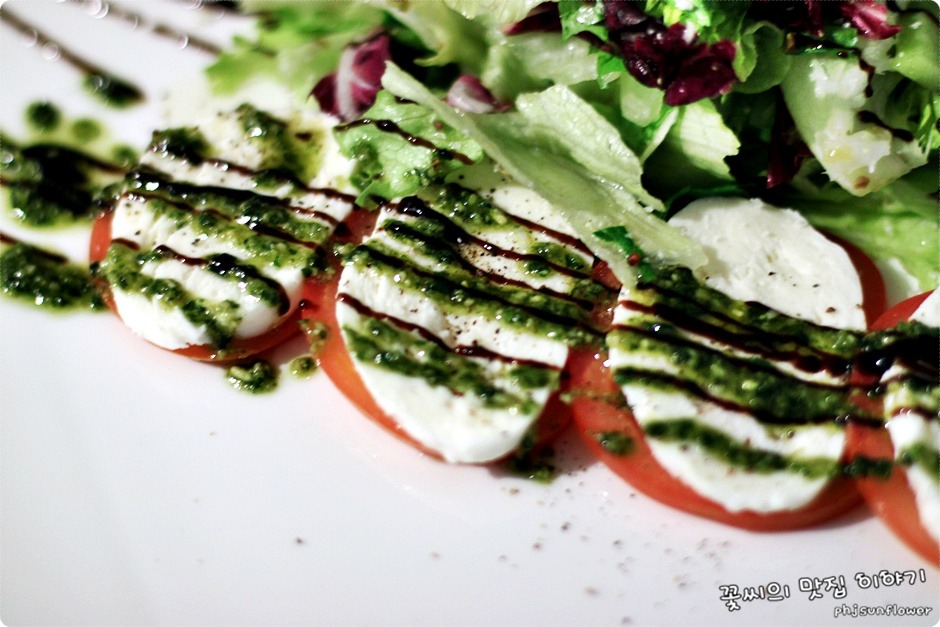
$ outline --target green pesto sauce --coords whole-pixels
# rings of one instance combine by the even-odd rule
[[[536,389],[556,386],[558,382],[559,376],[557,372],[549,369],[536,366],[526,365],[520,365],[512,368],[509,372],[509,376],[523,389]]]
[[[148,200],[147,208],[157,219],[171,222],[176,230],[190,229],[195,235],[209,237],[218,242],[224,242],[236,249],[245,251],[255,267],[271,266],[280,268],[287,267],[300,268],[305,276],[310,276],[324,272],[327,263],[321,251],[251,230],[248,226],[234,221],[227,216],[207,211],[195,212],[158,197],[153,197]]]
[[[172,181],[159,173],[141,168],[134,171],[127,178],[128,189],[145,191],[149,195],[156,195],[167,202],[184,204],[199,209],[210,209],[238,221],[242,225],[256,230],[260,228],[283,233],[298,241],[319,244],[324,244],[332,232],[332,227],[324,222],[299,218],[296,213],[288,209],[281,199],[243,190],[226,190],[216,187],[207,187]]]
[[[268,361],[259,360],[246,364],[238,364],[230,366],[225,370],[226,378],[235,389],[253,394],[269,393],[276,389],[278,384],[278,369]]]
[[[918,466],[930,477],[940,484],[940,452],[935,448],[926,442],[919,442],[899,452],[897,459],[899,463],[905,466]]]
[[[532,414],[538,410],[538,404],[530,396],[524,396],[502,389],[493,383],[483,367],[473,360],[453,353],[412,333],[397,328],[385,322],[372,318],[366,318],[361,322],[362,328],[342,327],[347,347],[358,361],[409,377],[424,379],[431,386],[443,386],[458,395],[469,394],[480,400],[484,407],[499,409],[516,408],[523,414]]]
[[[532,245],[529,252],[539,256],[557,265],[576,271],[584,273],[589,273],[591,269],[590,265],[581,257],[563,245],[553,242],[539,241]]]
[[[12,217],[29,226],[48,227],[88,220],[98,212],[110,193],[109,186],[119,181],[125,169],[137,159],[136,152],[128,146],[110,145],[100,122],[86,118],[67,120],[58,107],[48,101],[37,101],[27,106],[24,115],[34,137],[24,142],[15,141],[0,132],[0,175],[7,190]]]
[[[855,456],[853,459],[842,464],[842,472],[846,477],[861,478],[876,478],[884,480],[888,479],[891,475],[895,464],[891,459],[878,459],[861,456]]]
[[[168,309],[177,309],[195,326],[204,326],[213,346],[217,348],[225,348],[230,342],[241,320],[240,308],[237,303],[230,301],[215,302],[195,297],[175,280],[154,278],[142,272],[141,267],[151,259],[151,253],[138,254],[131,249],[118,243],[112,243],[98,269],[99,275],[106,279],[113,289],[140,294]]]
[[[276,118],[248,104],[242,104],[236,111],[248,141],[256,143],[261,149],[264,155],[258,169],[274,175],[279,172],[284,172],[290,177],[305,183],[314,177],[322,165],[322,152],[323,142],[322,131],[313,132],[308,130],[297,132],[286,122]],[[264,184],[263,178],[258,184]]]
[[[329,336],[329,326],[322,322],[312,320],[303,317],[298,323],[301,330],[308,342],[309,348],[309,354],[314,360],[318,359]]]
[[[289,371],[293,377],[300,379],[308,378],[314,374],[318,369],[318,365],[316,359],[310,355],[301,355],[292,359],[289,363]]]
[[[156,152],[178,157],[194,163],[198,163],[210,158],[212,149],[200,131],[194,127],[181,127],[183,128],[161,129],[153,132],[150,145],[150,150]]]
[[[25,114],[27,122],[32,128],[39,132],[44,133],[51,132],[57,129],[62,121],[62,115],[59,109],[51,103],[43,101],[38,101],[28,105]]]
[[[419,194],[432,208],[471,233],[482,233],[499,230],[512,231],[516,241],[520,243],[520,248],[541,257],[547,261],[577,272],[588,272],[591,268],[583,259],[560,244],[537,239],[532,232],[518,223],[484,197],[472,190],[456,185],[431,188]]]
[[[704,425],[693,419],[656,421],[646,424],[643,429],[648,437],[662,441],[696,445],[712,456],[722,459],[731,466],[750,472],[765,473],[785,471],[798,473],[808,478],[832,477],[837,475],[842,471],[838,460],[823,458],[802,458],[781,455],[773,452],[753,449],[737,442],[720,431]]]
[[[137,152],[133,147],[126,145],[119,144],[111,147],[109,153],[109,157],[115,164],[124,169],[128,170],[138,161],[139,157]]]
[[[97,72],[92,72],[84,78],[83,85],[88,92],[109,106],[116,108],[127,108],[143,101],[145,96],[140,89],[128,82],[113,75]]]
[[[14,218],[26,224],[36,227],[46,227],[90,219],[100,209],[99,196],[103,186],[96,169],[85,153],[65,146],[54,144],[36,144],[20,146],[0,137],[0,173],[8,189],[11,211]]]
[[[394,267],[385,264],[377,254],[378,246],[362,245],[353,250],[346,258],[347,264],[354,264],[363,271],[372,271],[394,276],[396,285],[401,288],[419,292],[447,312],[464,313],[469,311],[518,330],[563,341],[571,345],[588,345],[597,343],[596,335],[570,322],[566,324],[542,318],[520,307],[496,301],[469,289],[476,288],[486,291],[477,281],[463,284],[445,276],[421,273],[408,266]]]
[[[589,313],[574,303],[547,295],[530,288],[501,285],[485,279],[481,280],[473,271],[460,265],[460,253],[445,241],[425,238],[409,224],[395,220],[388,220],[382,223],[381,228],[392,239],[402,242],[409,252],[407,257],[417,253],[436,262],[435,273],[443,279],[459,285],[481,291],[503,299],[513,304],[535,308],[553,315],[570,318],[574,321],[586,321]],[[387,255],[394,256],[406,261],[406,255],[374,242],[366,244]]]
[[[73,121],[71,129],[71,134],[80,142],[85,143],[94,141],[98,139],[102,136],[103,131],[100,123],[91,119],[83,118]]]
[[[621,456],[626,456],[634,451],[636,444],[633,438],[626,434],[618,431],[604,431],[593,434],[593,438],[608,452],[614,455]]]
[[[607,335],[608,345],[626,352],[667,358],[681,373],[675,378],[655,372],[632,368],[617,368],[613,375],[619,385],[632,384],[667,390],[682,390],[690,386],[706,392],[711,396],[738,405],[779,424],[798,423],[819,420],[833,420],[857,414],[859,408],[848,400],[848,389],[805,385],[784,374],[768,369],[761,369],[762,360],[737,359],[720,352],[697,346],[680,346],[673,344],[664,324],[657,329],[664,332],[665,338],[651,337],[629,330],[618,330]]]
[[[633,295],[639,303],[650,305],[660,304],[682,311],[690,317],[738,333],[765,334],[774,336],[780,347],[808,353],[807,348],[845,358],[852,358],[866,342],[866,335],[860,332],[819,326],[775,311],[759,303],[738,301],[698,281],[687,268],[676,267],[667,269],[657,270],[655,282],[641,282]]]
[[[462,227],[472,231],[508,229],[521,230],[503,211],[496,207],[482,196],[471,190],[454,185],[449,185],[444,187],[430,188],[422,195],[423,199],[435,209]]]
[[[521,455],[515,455],[507,459],[506,464],[508,471],[514,475],[540,483],[551,483],[558,475],[558,468],[551,462],[550,452],[537,454],[529,452]]]
[[[63,258],[27,244],[16,242],[0,253],[0,288],[5,294],[44,308],[59,310],[104,310],[105,306],[100,296],[94,287],[88,269],[65,262]]]

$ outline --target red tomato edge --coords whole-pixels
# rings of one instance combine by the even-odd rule
[[[914,493],[908,481],[905,468],[894,464],[892,473],[887,479],[873,478],[857,478],[856,483],[868,506],[897,537],[912,550],[935,565],[940,566],[940,545],[922,524],[918,511]],[[863,456],[872,459],[894,460],[894,450],[887,430],[883,428],[873,428],[851,423],[848,436],[848,452],[851,457]]]
[[[603,364],[605,355],[598,353],[581,352],[574,366],[572,382],[574,422],[582,439],[594,454],[616,474],[637,490],[649,497],[672,508],[729,525],[757,532],[768,532],[808,527],[831,519],[851,509],[862,501],[851,479],[837,477],[810,503],[799,509],[764,514],[751,511],[731,512],[718,503],[699,494],[664,469],[653,457],[642,430],[626,407],[618,407],[603,399],[622,396],[607,367]],[[615,432],[627,436],[632,441],[632,450],[622,455],[614,454],[603,447],[595,436],[607,432]]]
[[[857,478],[856,483],[868,506],[899,539],[912,550],[933,564],[940,567],[940,542],[933,538],[921,522],[914,493],[908,481],[906,469],[895,464],[889,479],[869,478]],[[850,458],[861,456],[873,459],[894,460],[894,452],[889,433],[885,428],[876,428],[850,423],[848,433],[848,453]],[[933,291],[929,291],[903,300],[884,312],[871,326],[872,330],[887,330],[908,319]]]
[[[844,249],[859,276],[863,296],[862,305],[866,319],[866,325],[871,326],[877,318],[883,314],[887,308],[886,288],[883,277],[875,264],[869,256],[857,246],[842,238],[827,232],[823,232],[824,236]]]
[[[335,314],[338,279],[328,283],[308,284],[304,304],[301,308],[303,317],[323,323],[327,328],[327,336],[317,356],[320,366],[340,392],[363,414],[393,435],[427,455],[441,460],[440,453],[426,446],[409,435],[394,418],[384,411],[363,382],[344,343]],[[560,393],[552,394],[536,423],[537,435],[536,451],[550,442],[566,428],[573,418],[571,408],[561,400]]]
[[[299,334],[300,330],[298,323],[301,317],[300,311],[296,308],[276,326],[263,334],[249,338],[238,338],[222,351],[210,345],[192,345],[177,349],[169,349],[159,346],[163,350],[195,360],[223,364],[227,364],[246,359],[273,348]],[[103,212],[97,217],[92,226],[89,248],[89,259],[91,263],[99,262],[105,258],[111,242],[111,230],[112,212]],[[103,300],[112,312],[120,319],[120,314],[115,304],[109,288],[104,282],[99,282],[98,287]]]

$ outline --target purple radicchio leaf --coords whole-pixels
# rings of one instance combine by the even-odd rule
[[[840,7],[843,16],[864,36],[870,39],[886,39],[896,34],[901,30],[900,26],[888,24],[886,20],[887,14],[887,5],[878,3],[874,0],[857,0],[849,2],[844,2]]]
[[[349,45],[342,53],[336,71],[320,80],[311,92],[318,102],[323,111],[336,115],[343,121],[355,120],[374,103],[376,95],[381,88],[381,79],[385,69],[386,61],[390,59],[390,40],[388,34],[379,33],[363,43]]]
[[[884,39],[892,36],[901,30],[899,26],[888,24],[886,20],[887,14],[887,5],[877,0],[753,0],[749,13],[753,19],[768,21],[787,31],[799,33],[818,38],[825,36],[825,24],[843,21],[848,22],[862,35],[870,39]]]
[[[522,19],[503,28],[503,32],[507,35],[516,35],[533,32],[561,32],[561,26],[560,16],[557,3],[553,2],[545,2],[536,6]]]
[[[469,75],[461,75],[451,86],[446,96],[446,102],[457,109],[472,113],[488,113],[505,109],[509,106],[498,101],[492,94],[476,77]]]
[[[824,17],[823,13],[824,5],[820,0],[753,0],[748,14],[756,20],[765,20],[787,31],[804,33],[816,37],[822,37],[824,33]],[[830,0],[829,5],[836,4]]]
[[[732,65],[736,51],[735,45],[726,39],[710,45],[699,41],[695,33],[680,23],[667,27],[664,23],[646,14],[637,6],[629,2],[606,0],[604,4],[605,12],[605,23],[614,52],[623,59],[628,72],[641,83],[665,91],[665,103],[673,107],[725,94],[737,80]]]
[[[793,119],[781,98],[778,103],[772,129],[769,151],[769,159],[766,185],[768,189],[792,181],[798,172],[804,160],[812,154],[797,130]]]

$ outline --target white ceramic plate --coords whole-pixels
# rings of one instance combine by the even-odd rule
[[[0,616],[5,624],[536,624],[541,625],[683,623],[738,624],[936,624],[940,610],[938,571],[909,551],[862,509],[815,530],[775,534],[746,533],[672,511],[638,494],[596,462],[570,436],[561,443],[558,461],[563,473],[550,485],[538,484],[478,467],[451,467],[423,457],[358,414],[321,374],[304,381],[285,376],[277,393],[255,398],[229,388],[219,368],[190,362],[138,341],[110,314],[53,315],[5,299],[0,304],[0,436],[2,442]],[[14,0],[3,5],[72,49],[148,87],[148,104],[119,114],[102,108],[80,90],[80,76],[68,65],[6,24],[0,24],[0,114],[4,131],[22,137],[24,106],[38,99],[52,100],[71,118],[88,115],[106,122],[115,136],[142,148],[159,122],[159,94],[209,61],[211,56],[101,12],[95,3]],[[219,42],[250,26],[245,19],[168,1],[117,4]],[[2,230],[83,257],[88,229],[39,233],[21,229],[3,211]],[[721,598],[724,585],[761,590],[775,581],[787,595],[781,600],[739,600],[740,609],[730,610]],[[835,613],[854,608],[927,607],[927,616],[846,619]],[[862,589],[855,577],[883,572],[913,571],[915,581]],[[816,599],[806,581],[829,578],[845,585],[845,596],[825,586]],[[281,351],[284,361],[302,348],[297,342]]]

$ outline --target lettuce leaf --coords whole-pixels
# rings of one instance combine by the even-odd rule
[[[632,282],[635,274],[618,247],[596,237],[595,232],[611,226],[624,226],[645,250],[667,260],[694,268],[701,264],[704,256],[699,245],[651,214],[649,209],[661,209],[661,203],[643,189],[640,179],[641,169],[638,159],[623,145],[618,133],[607,121],[566,87],[557,86],[540,93],[523,96],[517,101],[518,111],[494,114],[472,114],[455,110],[439,99],[413,78],[393,64],[388,65],[383,81],[385,88],[397,96],[423,105],[439,116],[441,120],[476,141],[487,155],[522,184],[536,191],[555,206],[579,235],[611,268],[622,281]]]
[[[726,184],[733,180],[726,158],[739,154],[741,144],[738,138],[726,124],[712,101],[702,100],[679,108],[679,119],[673,124],[660,145],[645,162],[645,179],[652,190],[663,196],[667,196],[684,187],[708,187]]]
[[[361,198],[365,204],[373,196],[391,199],[411,194],[433,184],[443,182],[447,175],[469,163],[482,160],[482,151],[477,143],[445,124],[428,109],[420,105],[400,102],[388,91],[378,92],[375,104],[367,110],[360,121],[337,127],[334,133],[344,155],[357,161],[350,179],[361,191]]]
[[[879,190],[927,161],[928,151],[936,146],[935,131],[929,121],[936,118],[938,97],[911,80],[901,86],[897,74],[869,76],[857,58],[831,55],[804,55],[793,58],[789,72],[781,85],[785,101],[798,131],[817,160],[822,164],[830,178],[852,194],[860,196]],[[909,119],[917,120],[918,128],[912,128]],[[927,119],[927,128],[921,124]]]
[[[338,2],[327,0],[306,0],[302,3],[282,0],[247,0],[242,3],[242,10],[263,13],[263,19],[258,19],[256,39],[236,38],[231,48],[223,52],[206,71],[211,85],[216,93],[230,94],[258,75],[274,78],[284,83],[301,99],[305,98],[316,83],[324,76],[334,71],[343,50],[349,43],[368,34],[383,23],[385,12],[369,4],[354,2]]]
[[[506,25],[520,20],[544,0],[444,0],[445,4],[468,19],[483,18],[494,25]]]
[[[424,47],[431,51],[431,56],[418,60],[419,64],[427,66],[440,66],[452,63],[458,64],[464,72],[476,75],[480,73],[487,51],[486,27],[478,21],[470,20],[449,7],[447,3],[439,1],[375,0],[372,5],[384,7],[390,15],[413,31]]]
[[[885,270],[898,265],[917,282],[915,291],[925,291],[940,286],[940,216],[937,197],[940,182],[936,160],[885,187],[880,191],[861,198],[852,197],[847,194],[819,194],[815,196],[805,193],[788,199],[789,205],[798,209],[816,226],[831,232],[859,246]],[[887,283],[904,285],[906,277],[888,277]],[[898,297],[910,295],[902,293]]]

